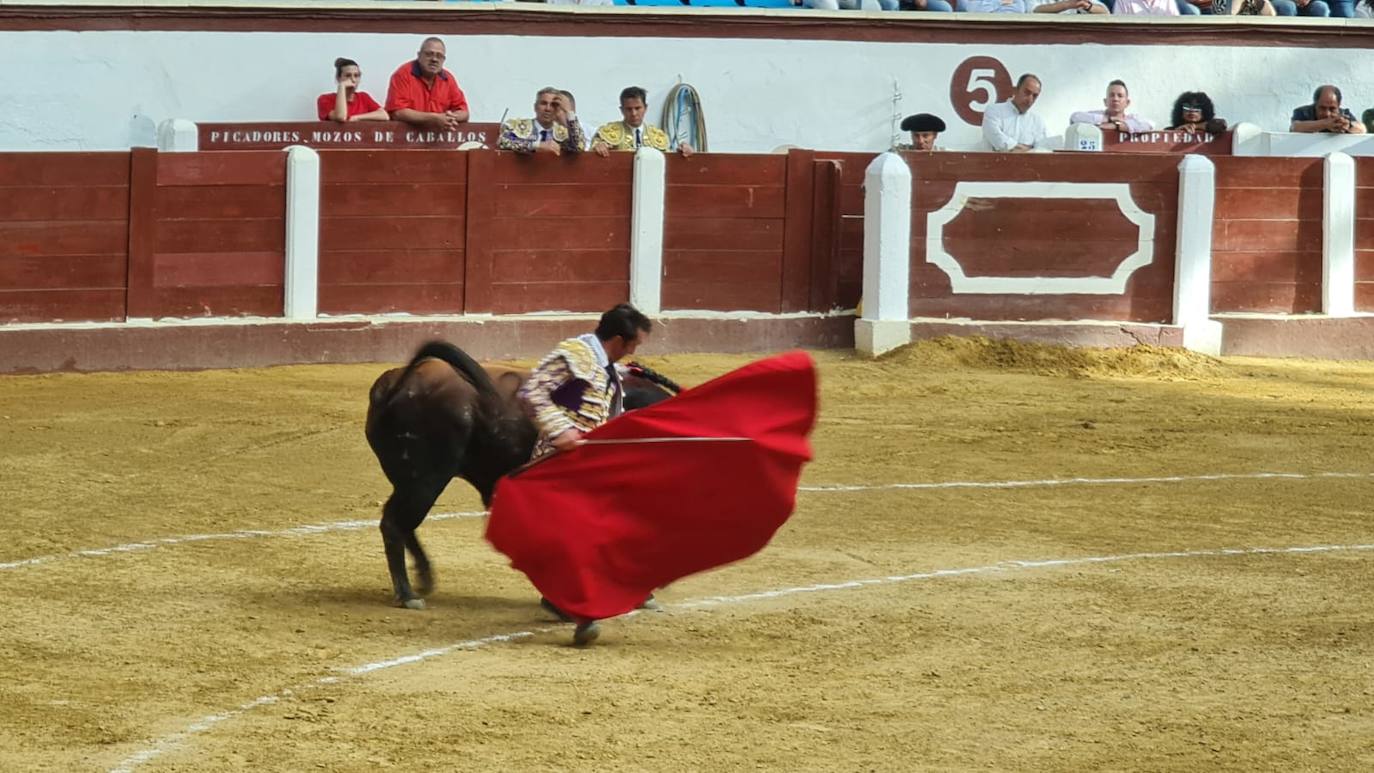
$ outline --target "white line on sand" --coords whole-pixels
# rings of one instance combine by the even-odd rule
[[[1374,473],[1345,473],[1341,472],[1289,473],[1259,472],[1174,476],[1091,478],[1073,478],[1007,481],[961,481],[873,484],[827,484],[799,487],[799,491],[810,493],[835,493],[892,490],[995,489],[1093,485],[1116,485],[1258,480],[1374,479]],[[253,530],[156,538],[147,541],[18,560],[0,564],[0,571],[19,569],[70,559],[108,556],[114,554],[144,551],[165,546],[203,541],[302,536],[377,527],[376,519],[297,526],[279,530]],[[432,513],[430,520],[482,517],[484,512]]]
[[[165,546],[207,541],[309,536],[331,532],[378,528],[378,519],[362,521],[357,520],[296,526],[278,530],[242,530],[230,532],[201,534],[156,538],[143,542],[129,543],[103,548],[80,550],[69,553],[43,556],[0,564],[0,571],[18,569],[70,559],[108,556],[113,554],[143,551]],[[430,514],[429,520],[444,520],[456,518],[472,518],[484,516],[486,512],[478,511]]]
[[[667,608],[694,609],[771,599],[800,594],[848,590],[899,583],[990,573],[1143,560],[1293,554],[1307,554],[1374,550],[1374,544],[1228,548],[1150,552],[1060,559],[1010,560],[987,565],[954,569],[946,569],[763,591],[733,596],[717,596],[670,604]],[[325,677],[297,687],[284,689],[272,695],[260,697],[231,709],[196,720],[184,730],[160,738],[111,769],[112,773],[130,773],[138,767],[180,746],[193,736],[260,707],[274,704],[303,690],[339,682],[346,678],[425,661],[462,650],[470,650],[521,639],[556,630],[555,626],[540,628],[468,640],[403,656],[344,669],[336,676]]]
[[[1258,472],[1254,473],[1228,473],[1182,476],[1124,477],[1094,478],[1067,478],[1013,481],[959,481],[916,483],[861,484],[827,484],[799,487],[799,491],[817,493],[895,490],[950,489],[1004,489],[1063,486],[1209,482],[1237,480],[1304,480],[1327,479],[1374,479],[1374,473],[1349,473],[1339,472],[1293,473]]]

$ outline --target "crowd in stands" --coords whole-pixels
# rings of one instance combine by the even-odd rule
[[[991,106],[983,113],[982,138],[992,150],[1002,152],[1029,152],[1047,150],[1048,131],[1042,116],[1031,111],[1041,95],[1042,85],[1039,76],[1029,73],[1021,75],[1009,100]],[[1299,133],[1328,133],[1365,134],[1371,130],[1366,122],[1374,123],[1374,109],[1366,111],[1364,123],[1342,105],[1342,93],[1338,87],[1327,84],[1316,88],[1311,103],[1293,109],[1288,131]],[[1069,118],[1069,124],[1091,124],[1102,130],[1129,134],[1156,131],[1156,124],[1150,120],[1127,112],[1131,103],[1127,86],[1122,80],[1113,80],[1108,85],[1102,108],[1075,112]],[[1216,115],[1214,104],[1205,92],[1190,91],[1180,94],[1174,103],[1166,130],[1196,133],[1221,133],[1229,129],[1226,120]],[[936,116],[923,113],[907,117],[902,123],[902,129],[911,133],[911,143],[899,145],[899,150],[935,151],[939,132],[945,130],[944,122]]]
[[[999,13],[1041,13],[1137,15],[1243,15],[1374,18],[1374,0],[545,0],[557,4],[602,5],[677,6],[789,8],[794,7],[828,10],[860,10]]]
[[[446,46],[439,37],[425,38],[414,60],[401,64],[390,77],[384,108],[368,93],[359,89],[362,72],[357,62],[343,57],[335,60],[336,91],[318,96],[317,109],[319,119],[339,122],[396,120],[429,130],[453,131],[470,118],[469,104],[454,74],[445,68]],[[644,123],[647,107],[647,91],[634,85],[621,90],[619,103],[622,120],[601,125],[589,138],[576,115],[576,100],[571,92],[550,86],[538,90],[533,107],[534,117],[509,119],[502,124],[498,148],[525,153],[576,153],[589,150],[605,158],[613,151],[632,151],[644,146],[669,151],[669,136],[661,129]],[[689,142],[679,142],[676,149],[686,157],[695,152]]]
[[[320,119],[340,122],[397,120],[430,130],[454,130],[469,120],[469,104],[453,73],[444,68],[446,49],[441,38],[425,38],[414,60],[403,63],[391,74],[384,107],[359,87],[362,74],[357,62],[343,57],[335,60],[336,91],[318,96],[317,111]],[[612,151],[633,151],[644,146],[667,152],[672,144],[664,130],[645,123],[647,92],[637,85],[623,88],[618,99],[622,120],[602,125],[589,135],[576,115],[576,100],[571,92],[551,86],[538,90],[530,118],[511,118],[502,124],[497,148],[521,153],[558,155],[589,151],[606,158]],[[998,152],[1027,152],[1047,149],[1047,124],[1033,109],[1043,89],[1040,77],[1027,72],[1019,77],[1009,100],[989,106],[983,115],[982,134],[987,146]],[[1340,88],[1327,84],[1316,88],[1311,103],[1293,109],[1289,132],[1365,134],[1370,128],[1344,107]],[[1069,124],[1090,124],[1103,130],[1128,134],[1155,131],[1156,123],[1128,112],[1131,102],[1128,86],[1121,79],[1109,82],[1100,108],[1078,111],[1070,115]],[[1226,131],[1228,122],[1216,115],[1214,104],[1205,92],[1187,90],[1175,100],[1166,130],[1219,133]],[[934,114],[923,113],[907,117],[900,127],[911,135],[911,143],[897,146],[901,149],[930,152],[937,150],[938,134],[946,129],[944,121]],[[678,142],[675,149],[687,157],[695,151],[689,142]],[[1366,120],[1374,121],[1374,109],[1365,113]]]

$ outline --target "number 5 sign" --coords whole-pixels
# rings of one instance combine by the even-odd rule
[[[950,81],[950,100],[955,113],[966,123],[976,126],[982,126],[984,111],[993,104],[1009,99],[1013,92],[1012,81],[1004,65],[997,59],[985,56],[975,56],[965,60],[955,70]]]

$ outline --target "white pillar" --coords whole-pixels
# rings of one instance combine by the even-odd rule
[[[898,154],[888,152],[875,157],[865,171],[862,317],[855,322],[856,349],[870,355],[880,354],[910,342],[909,281],[911,254],[912,176],[910,169]]]
[[[666,161],[663,153],[649,147],[641,147],[636,151],[633,162],[632,223],[630,258],[630,303],[643,313],[650,315],[658,314],[661,310],[666,178]]]
[[[1244,122],[1240,122],[1232,127],[1232,154],[1238,156],[1259,156],[1268,155],[1267,139],[1263,130],[1255,124]]]
[[[287,148],[285,229],[286,233],[284,284],[284,316],[289,319],[312,319],[317,316],[320,207],[320,158],[316,150],[303,146],[292,146]]]
[[[198,128],[196,124],[190,121],[182,119],[169,119],[163,121],[159,126],[157,132],[157,146],[160,152],[196,152],[198,148]]]
[[[1355,310],[1355,204],[1356,188],[1355,165],[1351,156],[1338,152],[1326,155],[1324,162],[1322,308],[1324,314],[1336,317],[1353,317]]]
[[[1179,191],[1174,298],[1174,323],[1182,327],[1184,348],[1215,356],[1221,352],[1222,324],[1211,319],[1210,303],[1213,219],[1215,194],[1215,167],[1211,161],[1200,155],[1186,155],[1179,165]]]
[[[1065,133],[1064,150],[1075,151],[1101,151],[1104,143],[1102,130],[1094,124],[1077,123],[1071,124]]]

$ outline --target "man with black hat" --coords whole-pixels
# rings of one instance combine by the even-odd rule
[[[946,129],[945,123],[937,116],[925,112],[905,117],[901,124],[901,129],[910,133],[911,141],[910,145],[903,143],[898,145],[897,150],[905,150],[927,152],[932,152],[938,149],[935,144],[938,135]]]

